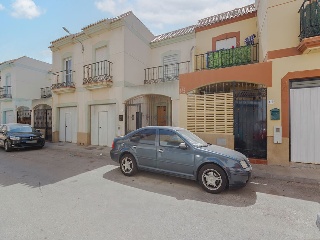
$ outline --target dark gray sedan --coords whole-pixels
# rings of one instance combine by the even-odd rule
[[[132,176],[139,170],[144,170],[162,173],[185,178],[192,179],[198,181],[205,190],[210,193],[219,193],[228,187],[236,188],[245,186],[250,179],[252,168],[247,158],[242,154],[236,151],[215,145],[208,144],[194,134],[185,129],[176,127],[165,127],[155,126],[141,128],[122,137],[115,138],[110,153],[112,159],[120,164],[120,168],[123,174],[127,176]]]
[[[45,144],[45,140],[43,134],[38,131],[28,124],[11,123],[7,124],[4,124],[0,126],[0,146],[4,148],[7,153],[13,149],[32,148],[32,147],[37,148],[42,148]]]

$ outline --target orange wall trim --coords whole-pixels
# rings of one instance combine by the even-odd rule
[[[220,35],[216,37],[213,37],[212,40],[212,51],[216,51],[216,42],[222,40],[235,37],[236,39],[236,46],[234,47],[240,47],[240,31],[236,32],[231,32]]]
[[[184,74],[179,75],[180,94],[185,94],[192,90],[196,89],[200,87],[215,83],[222,82],[228,82],[232,81],[253,83],[262,84],[266,85],[268,87],[272,87],[272,62],[266,62],[262,63],[259,63],[240,66],[209,70],[205,70]]]
[[[306,38],[302,40],[297,49],[302,53],[306,51],[308,49],[316,48],[320,47],[320,36],[316,36],[314,37]]]
[[[289,87],[290,80],[296,79],[303,80],[308,80],[308,78],[311,78],[320,77],[320,69],[316,69],[318,70],[308,70],[304,71],[290,72],[288,73],[282,78],[281,83],[281,104],[282,112],[281,117],[282,121],[282,131],[283,137],[288,138],[289,138],[289,118],[290,120],[289,113],[289,93],[290,85]]]
[[[292,48],[280,49],[279,50],[269,51],[267,57],[268,55],[268,60],[280,58],[287,57],[289,57],[303,54],[298,50],[297,46]]]
[[[218,27],[229,24],[242,21],[248,19],[253,18],[257,16],[257,12],[255,11],[256,12],[248,13],[248,14],[237,17],[220,22],[214,23],[210,25],[206,26],[198,27],[196,27],[195,31],[196,33],[199,32],[207,30]]]

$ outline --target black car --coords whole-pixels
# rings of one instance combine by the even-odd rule
[[[7,124],[0,125],[0,147],[4,147],[5,151],[9,152],[13,149],[30,148],[30,147],[41,148],[45,145],[45,140],[43,134],[28,124],[11,123]]]

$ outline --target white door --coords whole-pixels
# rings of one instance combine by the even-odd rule
[[[316,87],[312,88],[299,88],[290,90],[290,110],[291,132],[290,140],[291,142],[291,162],[313,163],[320,164],[320,147],[319,149],[320,143],[320,97],[320,87]]]
[[[77,143],[77,108],[75,107],[69,107],[67,108],[60,108],[59,135],[59,141]]]
[[[111,147],[112,145],[113,140],[116,135],[116,106],[115,104],[112,104],[108,105],[97,105],[91,106],[91,144],[94,145],[106,146]]]
[[[5,111],[4,114],[5,120],[4,118],[5,122],[6,123],[13,123],[14,121],[14,116],[13,111]]]
[[[98,145],[101,146],[107,146],[108,144],[108,140],[107,142],[108,136],[108,112],[106,111],[102,111],[98,113]]]
[[[66,112],[68,113],[65,113],[65,141],[68,142],[72,142],[72,116],[70,112]]]

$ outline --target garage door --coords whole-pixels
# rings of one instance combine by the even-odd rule
[[[78,127],[77,120],[77,108],[75,107],[69,107],[67,108],[60,108],[60,112],[59,131],[59,141],[77,143],[77,125]]]
[[[115,104],[112,104],[108,105],[97,105],[91,106],[91,145],[107,146],[111,147],[113,140],[116,135],[116,109]]]
[[[320,164],[320,144],[320,105],[320,80],[314,80],[312,81],[308,81],[292,82],[290,92],[290,115],[291,133],[290,137],[291,147],[291,162],[313,163]]]
[[[4,114],[4,122],[7,123],[13,123],[14,121],[14,115],[13,111],[9,110],[11,111],[5,111]]]

